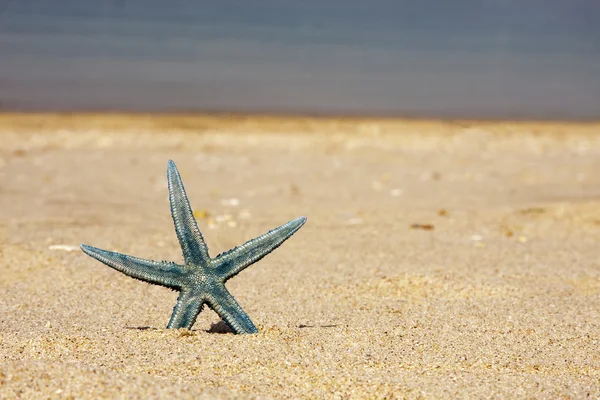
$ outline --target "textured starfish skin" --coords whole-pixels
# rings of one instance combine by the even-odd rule
[[[225,282],[278,247],[298,230],[306,221],[305,217],[298,218],[213,258],[209,256],[208,249],[194,217],[178,171],[173,161],[168,162],[168,182],[171,212],[174,222],[176,233],[183,252],[184,264],[180,265],[172,262],[147,260],[114,252],[103,250],[83,244],[81,248],[84,253],[129,276],[149,283],[164,286],[180,292],[167,328],[191,328],[205,303],[214,310],[231,329],[236,334],[246,333],[250,334],[258,331],[248,316],[225,287]]]

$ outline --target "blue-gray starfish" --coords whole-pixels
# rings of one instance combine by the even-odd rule
[[[278,247],[301,227],[306,221],[305,217],[298,218],[213,258],[209,256],[208,249],[194,217],[178,171],[172,160],[168,162],[168,183],[171,211],[176,231],[183,253],[184,265],[166,261],[160,262],[142,259],[81,244],[82,252],[131,277],[153,284],[164,286],[180,292],[167,328],[191,328],[205,303],[215,311],[235,334],[246,333],[257,333],[257,329],[248,316],[225,287],[225,282]]]

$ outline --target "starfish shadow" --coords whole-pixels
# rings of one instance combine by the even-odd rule
[[[336,324],[322,325],[311,325],[301,324],[297,327],[302,329],[305,328],[334,328],[340,326]]]
[[[158,330],[158,328],[150,326],[142,326],[138,327],[132,326],[126,326],[125,329],[132,330],[138,330],[142,331],[149,330]]]
[[[196,332],[204,332],[214,334],[224,334],[235,333],[225,322],[221,321],[211,324],[210,328],[206,330],[200,329],[192,329],[189,331]],[[149,331],[155,331],[164,330],[163,328],[159,328],[151,326],[127,326],[124,328],[128,330]]]
[[[218,322],[211,324],[211,325],[210,329],[206,330],[207,333],[216,334],[221,334],[236,333],[223,321],[218,321]]]

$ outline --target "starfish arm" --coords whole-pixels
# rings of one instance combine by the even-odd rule
[[[192,291],[181,291],[176,304],[173,310],[171,317],[167,326],[167,329],[177,329],[182,328],[191,329],[203,307],[204,303],[203,299]]]
[[[306,217],[301,217],[287,223],[245,243],[226,252],[221,254],[214,259],[217,264],[217,272],[225,281],[236,275],[244,269],[261,259],[278,247],[286,240],[294,234],[306,221]]]
[[[174,162],[169,160],[167,174],[171,212],[175,227],[176,233],[183,253],[184,261],[196,264],[207,264],[210,260],[207,246],[201,233],[199,230],[187,197],[180,175]]]
[[[223,284],[211,287],[207,301],[208,304],[230,328],[235,334],[248,334],[257,333],[258,330],[236,300],[228,291]]]
[[[177,290],[179,289],[184,272],[182,267],[174,263],[164,261],[160,262],[153,261],[104,250],[82,244],[81,248],[84,253],[92,257],[116,270],[136,279]]]

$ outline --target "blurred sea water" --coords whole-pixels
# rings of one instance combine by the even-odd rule
[[[0,107],[4,109],[39,110],[250,111],[267,112],[367,114],[446,117],[584,119],[600,118],[600,4],[595,0],[514,0],[398,1],[313,0],[290,2],[270,0],[242,1],[181,1],[0,0]]]

